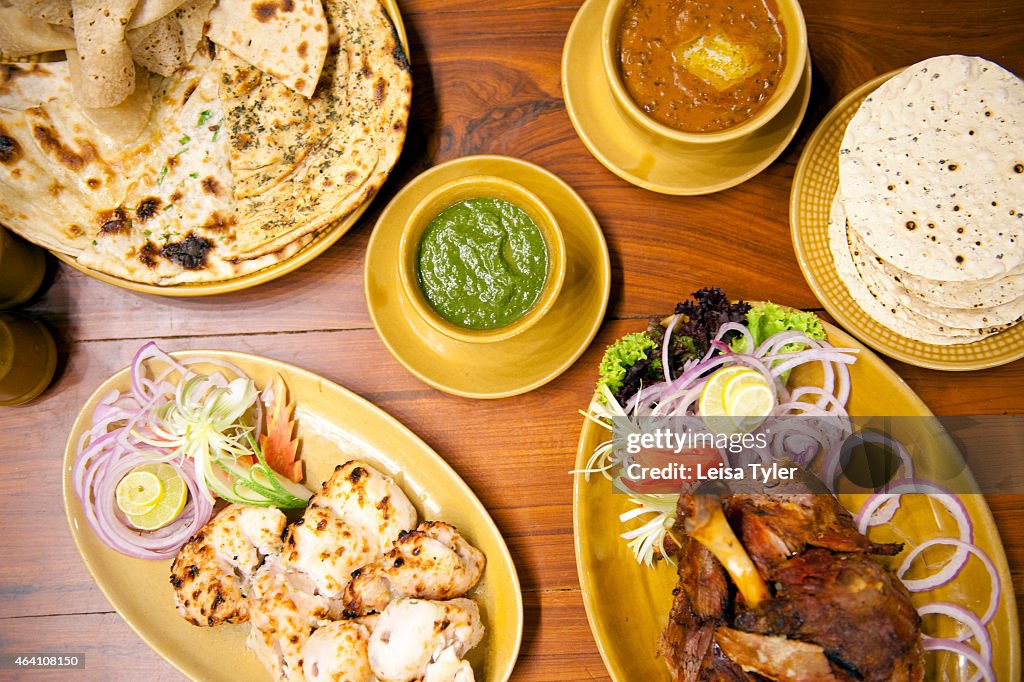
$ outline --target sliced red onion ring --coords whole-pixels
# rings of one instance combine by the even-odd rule
[[[774,376],[778,376],[801,365],[816,361],[824,361],[841,364],[853,364],[857,359],[854,353],[840,352],[841,351],[852,350],[856,353],[855,349],[847,349],[813,350],[809,349],[793,355],[799,356],[772,365],[771,372]]]
[[[965,626],[970,632],[969,636],[964,635],[954,639],[961,642],[973,638],[978,644],[982,656],[988,661],[992,661],[992,643],[990,635],[978,616],[968,609],[958,604],[947,602],[936,602],[922,605],[918,610],[919,615],[923,616],[930,615],[940,615],[945,616]]]
[[[151,342],[143,345],[136,353],[129,368],[130,390],[123,393],[112,391],[101,397],[91,417],[91,426],[78,442],[78,455],[72,469],[72,483],[90,525],[102,541],[113,549],[130,556],[147,559],[167,558],[174,555],[193,533],[208,521],[212,513],[213,502],[202,491],[205,481],[197,477],[190,463],[182,460],[180,453],[143,444],[134,433],[150,414],[173,397],[175,386],[165,380],[172,374],[189,375],[191,365],[210,364],[223,368],[238,376],[246,376],[233,364],[214,358],[197,357],[178,362]],[[181,475],[189,491],[189,499],[180,515],[163,528],[145,532],[132,528],[117,508],[115,497],[116,486],[127,472],[139,465],[152,462],[167,462]],[[150,359],[164,364],[161,373],[153,378],[147,377],[147,363]],[[262,423],[263,416],[261,406],[257,401],[257,420]]]
[[[749,350],[754,348],[754,343],[753,336],[749,329],[746,325],[736,322],[729,322],[724,324],[720,327],[715,340],[721,342],[728,333],[733,332],[744,338],[744,349]]]
[[[978,651],[963,643],[952,639],[924,637],[923,642],[923,650],[928,651],[948,651],[961,657],[973,664],[983,679],[989,682],[996,682],[996,677],[991,664]]]
[[[669,361],[669,352],[671,340],[671,335],[681,316],[678,312],[671,319],[665,330],[661,352],[662,366],[666,381],[671,382],[671,367]]]
[[[952,559],[935,575],[924,579],[908,580],[904,578],[913,562],[922,552],[931,547],[941,545],[950,545],[979,558],[989,574],[992,586],[989,605],[981,619],[982,625],[987,625],[995,615],[1001,595],[1001,581],[994,564],[983,550],[972,543],[957,539],[940,537],[927,540],[910,551],[897,571],[897,575],[910,592],[922,592],[937,588],[946,584],[961,571],[967,561],[961,562],[951,574],[948,569],[958,563]]]
[[[875,512],[886,503],[892,504],[893,495],[912,494],[927,494],[930,499],[941,504],[957,523],[959,538],[936,538],[914,548],[906,557],[897,574],[902,580],[913,560],[927,547],[943,543],[957,547],[955,553],[935,575],[925,579],[903,580],[908,589],[913,592],[929,590],[945,585],[957,576],[966,564],[973,547],[973,524],[965,507],[959,498],[940,485],[928,482],[901,479],[886,487],[886,492],[869,497],[855,519],[855,523],[860,533],[866,533],[868,527],[892,520],[895,513],[894,507],[885,521],[875,518]],[[990,571],[997,582],[998,577]],[[988,562],[987,555],[982,561]],[[990,613],[985,623],[991,618]]]
[[[855,524],[859,532],[866,534],[868,528],[891,521],[900,503],[888,504],[885,503],[904,494],[927,494],[941,503],[957,521],[960,539],[969,542],[973,541],[973,525],[965,507],[958,497],[946,488],[933,482],[903,478],[886,485],[884,491],[870,496],[856,516]]]
[[[901,496],[897,494],[879,493],[870,496],[862,506],[855,517],[855,526],[860,533],[866,535],[869,528],[886,523],[892,520],[901,503]]]
[[[797,343],[805,343],[811,340],[804,332],[797,330],[792,330],[775,334],[770,337],[754,350],[752,354],[757,357],[762,358],[771,355],[773,351],[777,354],[780,349],[790,344]]]

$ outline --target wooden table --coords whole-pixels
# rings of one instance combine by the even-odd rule
[[[1024,4],[1019,0],[906,0],[804,0],[815,74],[809,112],[793,145],[766,172],[739,187],[710,196],[692,198],[660,196],[629,185],[602,167],[577,139],[562,102],[559,73],[563,40],[579,4],[574,0],[401,0],[415,71],[413,118],[402,158],[390,181],[355,229],[315,261],[289,276],[240,294],[193,300],[141,296],[94,281],[62,265],[30,311],[48,323],[58,338],[61,362],[56,381],[38,401],[21,408],[0,408],[0,523],[4,535],[0,576],[0,652],[58,651],[86,653],[87,669],[65,674],[68,679],[176,680],[181,676],[133,633],[95,587],[72,542],[61,505],[61,459],[66,435],[81,404],[102,380],[127,363],[142,341],[155,338],[167,349],[211,348],[244,350],[293,363],[323,375],[368,398],[409,426],[446,458],[478,494],[505,535],[519,568],[526,607],[526,626],[516,679],[559,680],[607,676],[584,617],[573,554],[570,475],[582,418],[576,413],[588,400],[603,347],[703,285],[718,284],[734,297],[774,300],[807,309],[820,307],[800,275],[791,245],[787,220],[790,183],[801,148],[816,124],[841,96],[873,76],[933,55],[956,52],[982,55],[1024,75]],[[614,275],[607,320],[587,353],[559,379],[527,395],[496,401],[471,401],[432,390],[411,376],[387,353],[370,324],[362,292],[364,250],[378,213],[397,189],[421,171],[441,161],[476,153],[508,154],[541,164],[573,185],[594,210],[608,238]],[[943,373],[890,363],[938,414],[1024,414],[1024,362],[970,374]],[[1019,594],[1024,586],[1024,496],[991,496],[989,500],[998,521]]]

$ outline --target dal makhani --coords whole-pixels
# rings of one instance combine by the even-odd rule
[[[736,126],[751,118],[764,107],[778,86],[785,66],[785,31],[774,0],[633,0],[626,5],[619,27],[617,52],[624,86],[635,103],[655,121],[683,132],[716,132]]]

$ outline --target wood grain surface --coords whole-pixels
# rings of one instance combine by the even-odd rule
[[[143,339],[156,339],[168,350],[199,348],[243,350],[294,363],[348,387],[394,415],[441,453],[479,495],[506,537],[520,571],[526,606],[526,627],[516,680],[600,679],[607,675],[586,623],[573,556],[570,476],[581,420],[576,411],[587,403],[603,347],[700,287],[716,283],[734,297],[772,300],[812,310],[820,307],[800,274],[788,236],[789,186],[802,146],[818,121],[846,93],[871,77],[940,53],[979,54],[1024,75],[1024,4],[1019,0],[903,0],[804,0],[814,71],[810,110],[796,139],[779,160],[752,181],[718,194],[691,198],[661,196],[631,186],[609,172],[587,152],[571,126],[561,98],[560,59],[564,38],[579,4],[563,0],[399,0],[410,39],[415,85],[410,136],[396,171],[358,226],[318,259],[286,277],[245,292],[206,299],[168,299],[135,294],[106,285],[54,263],[47,287],[27,309],[50,326],[59,342],[60,365],[55,383],[32,405],[0,409],[0,522],[3,544],[0,577],[0,654],[42,652],[85,653],[87,668],[62,674],[61,680],[173,680],[181,676],[131,632],[94,585],[71,540],[61,504],[61,460],[65,438],[80,405],[106,377],[127,363]],[[453,397],[424,386],[390,357],[371,327],[362,292],[362,258],[377,215],[395,191],[421,171],[441,161],[476,153],[508,154],[540,164],[567,180],[592,207],[608,239],[614,273],[607,319],[597,339],[578,362],[556,381],[525,396],[489,402]],[[1024,363],[967,374],[943,373],[889,363],[937,414],[1024,414]],[[1008,554],[1018,595],[1024,590],[1024,496],[989,496]],[[0,671],[0,680],[17,677],[10,669]],[[56,679],[39,672],[24,679]]]

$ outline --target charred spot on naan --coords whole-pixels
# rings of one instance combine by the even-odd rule
[[[209,217],[200,227],[203,229],[213,231],[220,231],[229,229],[237,224],[237,217],[234,215],[225,215],[219,211],[213,211]]]
[[[198,270],[205,267],[207,256],[214,246],[212,242],[202,237],[198,237],[190,231],[182,241],[169,243],[161,248],[160,255],[186,270]]]
[[[0,125],[0,163],[7,164],[12,164],[19,160],[22,154],[21,149],[18,143],[14,138],[9,136],[5,128]]]
[[[373,98],[375,103],[379,106],[383,103],[388,87],[388,82],[383,78],[378,78],[373,87]]]
[[[232,60],[230,66],[235,66],[229,70],[226,67],[221,73],[221,84],[225,86],[230,86],[235,92],[235,96],[238,97],[249,93],[259,86],[263,77],[262,72],[239,61]]]
[[[27,72],[27,71],[16,64],[4,64],[0,66],[0,94],[5,94],[11,90],[13,82],[20,76]]]
[[[215,177],[211,176],[207,176],[201,180],[200,184],[203,191],[208,194],[215,196],[220,196],[222,191],[221,185]]]
[[[401,70],[411,74],[411,64],[403,46],[397,27],[387,12],[382,12],[390,30],[391,39],[393,46],[391,51],[392,57]]]
[[[78,150],[74,149],[71,145],[61,140],[58,133],[52,126],[37,123],[32,126],[32,134],[42,150],[60,164],[74,171],[79,171],[87,164],[98,157],[98,153],[92,143],[87,140],[76,140]]]
[[[136,210],[136,216],[140,222],[144,223],[156,215],[159,209],[160,203],[159,199],[155,197],[148,197],[139,202],[139,204]]]
[[[100,212],[99,216],[100,224],[100,234],[107,235],[126,234],[130,233],[131,229],[132,223],[122,208],[119,207],[109,211]]]
[[[254,3],[252,7],[253,16],[259,21],[263,23],[273,20],[279,10],[284,13],[294,11],[294,4],[293,0],[270,0],[262,2]]]
[[[64,95],[71,89],[66,62],[33,63],[3,63],[0,67],[0,110],[5,109],[18,111],[46,102]]]
[[[141,263],[149,268],[154,268],[156,265],[156,258],[158,255],[158,251],[151,242],[147,241],[145,245],[138,251],[138,258]]]

